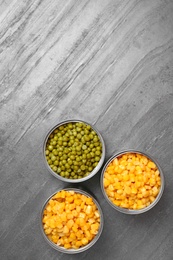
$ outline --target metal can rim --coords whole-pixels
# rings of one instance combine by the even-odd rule
[[[45,162],[46,167],[51,174],[58,179],[64,182],[71,183],[78,183],[83,182],[91,178],[96,174],[98,173],[98,172],[101,168],[104,162],[105,158],[105,143],[103,138],[101,134],[96,127],[89,123],[83,120],[77,119],[72,119],[68,120],[62,121],[52,127],[46,134],[44,138],[43,144],[42,155],[44,159],[44,164]],[[71,179],[65,178],[56,173],[52,170],[48,164],[46,159],[45,152],[46,145],[48,138],[53,131],[62,125],[70,123],[73,123],[78,122],[84,123],[90,126],[96,132],[100,139],[100,141],[102,144],[102,154],[100,160],[97,165],[90,174],[82,178],[78,179]]]
[[[67,187],[69,188],[61,188],[57,190],[47,198],[42,207],[41,213],[40,216],[40,226],[41,232],[44,238],[49,245],[56,250],[63,253],[70,254],[74,254],[83,252],[92,247],[97,241],[100,237],[103,230],[104,222],[103,212],[100,205],[95,197],[88,192],[82,189],[71,187]],[[74,191],[74,192],[82,194],[93,199],[93,201],[96,205],[100,214],[100,226],[98,232],[92,241],[91,241],[86,245],[78,249],[66,249],[63,247],[57,245],[50,241],[46,235],[43,229],[43,225],[42,222],[44,210],[46,206],[49,201],[54,195],[62,190],[69,191]]]
[[[162,197],[165,185],[165,180],[162,168],[161,169],[160,165],[156,159],[151,155],[147,152],[140,151],[140,150],[133,149],[129,149],[127,150],[123,150],[118,152],[114,154],[108,159],[103,168],[101,174],[100,183],[102,192],[106,200],[109,204],[111,206],[118,211],[126,214],[133,215],[140,214],[146,212],[152,208],[158,203],[161,198]],[[137,210],[127,209],[117,206],[111,202],[106,193],[103,185],[103,181],[104,173],[107,167],[111,162],[114,159],[124,154],[128,154],[126,153],[137,153],[145,156],[154,162],[159,170],[161,179],[161,185],[160,190],[157,196],[153,202],[148,206],[142,209]]]

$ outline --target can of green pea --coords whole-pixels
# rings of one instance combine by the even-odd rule
[[[102,136],[96,127],[82,120],[66,120],[55,125],[52,129],[48,131],[44,140],[43,147],[43,155],[46,166],[50,173],[59,180],[71,183],[77,183],[85,181],[89,179],[95,175],[100,169],[104,162],[105,156],[105,144]]]

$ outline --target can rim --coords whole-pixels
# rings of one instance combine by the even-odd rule
[[[51,195],[47,198],[42,207],[41,213],[40,216],[40,226],[41,232],[44,238],[49,245],[56,250],[61,252],[64,253],[70,254],[74,254],[78,253],[83,252],[93,246],[97,241],[100,237],[103,230],[104,222],[103,212],[98,202],[94,196],[82,189],[71,187],[67,187],[69,188],[61,188],[57,190]],[[49,201],[54,195],[62,190],[69,191],[74,191],[74,192],[82,194],[93,199],[93,201],[96,205],[100,214],[100,226],[98,232],[92,240],[86,245],[78,249],[66,249],[63,247],[57,245],[50,241],[46,235],[44,231],[42,222],[44,210],[46,206]]]
[[[131,215],[140,214],[146,212],[152,208],[158,203],[162,196],[164,190],[165,182],[163,171],[158,162],[154,157],[147,152],[143,152],[139,150],[133,149],[127,149],[129,150],[124,150],[116,153],[109,158],[105,164],[102,170],[101,174],[100,183],[102,192],[106,200],[109,204],[111,206],[119,212]],[[128,154],[126,153],[137,153],[145,156],[154,162],[159,170],[160,175],[161,179],[161,186],[158,194],[154,201],[148,206],[142,209],[135,210],[131,209],[128,209],[117,206],[111,202],[105,191],[103,184],[103,181],[104,173],[107,167],[111,162],[114,159],[124,154]]]
[[[72,119],[68,120],[62,121],[55,125],[48,131],[44,137],[42,153],[46,167],[51,174],[58,179],[64,182],[71,183],[78,183],[83,182],[93,177],[99,171],[103,164],[105,159],[105,143],[103,138],[101,134],[96,127],[89,123],[85,121],[77,119]],[[102,154],[100,160],[97,165],[93,170],[91,173],[84,177],[79,179],[71,179],[65,178],[54,172],[50,167],[46,159],[45,151],[46,145],[48,138],[53,131],[62,125],[70,123],[74,123],[72,122],[76,123],[80,122],[89,125],[97,134],[102,144]]]

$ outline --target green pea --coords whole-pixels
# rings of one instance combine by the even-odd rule
[[[60,175],[63,177],[65,177],[65,172],[61,172]]]
[[[95,153],[94,152],[90,152],[91,157],[94,157],[95,155]]]
[[[94,144],[92,143],[91,142],[89,146],[91,149],[94,148]]]
[[[74,166],[80,165],[79,164],[79,162],[77,161],[75,161],[73,162]]]
[[[68,178],[70,175],[70,173],[66,171],[65,173],[65,177]]]
[[[50,158],[48,161],[49,166],[50,165],[52,164],[52,160]]]
[[[69,159],[68,162],[69,165],[72,165],[73,163],[73,161]]]
[[[47,155],[49,155],[49,150],[46,150],[45,153]]]
[[[52,155],[58,155],[58,153],[57,149],[53,149],[52,153],[54,154]]]
[[[70,165],[67,163],[66,162],[65,167],[66,169],[70,169]]]
[[[85,140],[86,142],[90,141],[90,139],[89,135],[85,135]]]
[[[72,154],[71,153],[70,158],[71,160],[75,160],[75,156]]]
[[[56,134],[53,139],[56,141],[58,140],[58,136]]]
[[[83,150],[86,150],[87,148],[86,144],[85,146],[84,144],[82,147]]]
[[[53,168],[52,168],[54,172],[56,172],[58,168],[56,167],[58,166],[53,166]]]
[[[72,123],[70,123],[66,126],[70,129],[73,129],[73,127]]]
[[[82,130],[80,134],[81,134],[82,136],[86,133]]]
[[[78,170],[78,166],[77,165],[73,165],[75,166],[73,167],[76,172]]]
[[[89,130],[87,129],[84,130],[84,131],[87,136],[89,134]]]
[[[85,145],[86,145],[86,141],[84,137],[82,137],[81,140],[82,144]]]
[[[55,166],[58,166],[59,164],[58,160],[55,160],[54,163]]]
[[[81,146],[77,146],[76,149],[77,151],[81,151]]]
[[[77,135],[78,140],[79,138],[80,140],[82,136],[79,132]]]
[[[67,164],[66,163],[66,160],[64,158],[62,161],[63,165]]]
[[[91,132],[89,135],[91,141],[94,137],[94,136]]]
[[[100,154],[101,156],[101,152],[97,150],[96,150],[95,154],[99,156]]]
[[[88,152],[87,157],[89,160],[91,157],[91,156]]]
[[[51,145],[48,146],[49,151],[52,151],[53,150],[53,146]]]
[[[60,173],[61,172],[61,168],[59,166],[57,169],[57,173]]]
[[[81,127],[78,126],[77,128],[76,126],[76,130],[77,132],[81,132]]]
[[[67,136],[63,136],[63,141],[67,142],[68,141],[68,137]]]
[[[88,169],[91,173],[92,169],[93,171],[93,167],[89,166]]]
[[[61,146],[62,146],[63,142],[62,140],[58,140],[58,145]]]
[[[77,136],[77,131],[74,131],[73,134],[75,136]]]
[[[53,155],[51,158],[52,161],[55,161],[56,160],[56,156]]]
[[[80,169],[83,171],[86,169],[85,165],[81,165]]]

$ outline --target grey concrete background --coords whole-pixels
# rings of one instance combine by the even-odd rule
[[[94,259],[103,260],[173,260],[173,226],[172,222],[173,214],[173,116],[173,1],[165,0],[128,1],[124,0],[76,0],[61,1],[53,0],[0,1],[0,158],[1,165],[0,174],[0,260],[71,260],[75,259],[86,260]],[[165,175],[165,190],[162,198],[154,208],[145,214],[133,216],[125,215],[112,209],[105,200],[100,189],[100,172],[90,180],[82,184],[96,196],[103,210],[105,223],[102,235],[95,245],[89,251],[76,255],[65,255],[54,250],[45,242],[40,231],[40,211],[45,200],[57,189],[66,185],[50,175],[44,164],[42,153],[42,144],[47,131],[58,122],[73,118],[85,120],[96,126],[103,136],[106,146],[106,160],[115,153],[123,149],[137,149],[151,154],[159,161]]]

